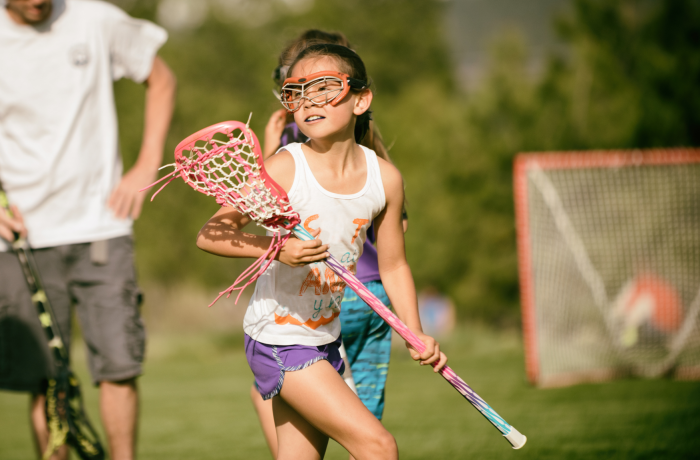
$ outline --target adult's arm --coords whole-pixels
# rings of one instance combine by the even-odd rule
[[[117,218],[124,218],[129,217],[136,219],[140,214],[145,194],[138,191],[144,187],[151,184],[155,179],[162,161],[163,150],[175,103],[176,79],[172,71],[160,57],[156,56],[153,62],[151,73],[144,83],[146,85],[144,133],[140,150],[136,163],[122,178],[110,197],[108,204]]]

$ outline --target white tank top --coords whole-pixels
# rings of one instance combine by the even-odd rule
[[[253,340],[272,345],[301,345],[318,346],[332,342],[338,338],[340,333],[340,322],[338,318],[345,285],[339,277],[322,262],[294,268],[274,260],[268,269],[258,279],[244,319],[244,330]],[[322,228],[320,238],[324,244],[329,244],[329,252],[354,273],[356,262],[360,257],[367,230],[378,214],[384,209],[386,201],[377,158],[375,152],[362,146],[367,163],[367,176],[365,186],[358,192],[347,196],[326,191],[316,180],[309,167],[299,143],[292,143],[282,148],[292,153],[295,163],[295,177],[288,195],[293,209],[300,215],[302,225],[308,230]]]

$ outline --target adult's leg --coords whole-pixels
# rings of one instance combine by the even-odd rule
[[[32,394],[30,398],[30,420],[32,427],[32,432],[37,458],[42,458],[48,444],[49,436],[47,422],[45,412],[45,407],[46,399],[45,394]],[[55,453],[50,457],[50,460],[68,460],[69,448],[67,444],[65,444],[57,449]]]
[[[258,390],[255,385],[251,385],[250,395],[264,434],[267,443],[273,459],[277,459],[278,449],[275,422],[273,414],[273,406],[272,399],[268,400],[263,400]]]
[[[139,403],[136,380],[132,378],[124,381],[116,382],[110,382],[104,381],[100,382],[100,409],[104,428],[110,444],[111,460],[130,460],[134,458],[135,451]]]
[[[10,389],[30,392],[29,413],[31,428],[31,435],[38,458],[41,458],[48,444],[49,434],[45,412],[45,389],[41,382],[46,380],[53,369],[53,360],[47,345],[48,339],[38,320],[38,311],[31,301],[29,291],[16,256],[11,253],[0,253],[0,297],[14,299],[9,305],[0,299],[0,304],[6,304],[11,313],[7,318],[0,314],[0,343],[4,337],[11,342],[9,367],[0,365],[11,377],[9,384]],[[46,248],[33,251],[34,255],[47,295],[55,314],[58,328],[62,334],[67,353],[70,349],[70,302],[65,275],[62,248]],[[68,459],[68,447],[64,445],[58,449],[50,459],[54,460]],[[5,355],[2,345],[0,344],[0,355]],[[16,270],[11,269],[15,265]]]
[[[279,448],[278,460],[297,458],[318,458],[313,456],[304,457],[296,456],[292,449],[311,445],[321,456],[326,449],[321,450],[322,435],[334,439],[359,460],[389,460],[398,459],[398,450],[393,437],[362,403],[328,361],[322,360],[301,370],[286,373],[280,396],[285,404],[281,405],[274,397],[273,403]]]
[[[112,460],[132,460],[135,456],[135,448],[138,412],[138,391],[135,379],[142,371],[141,365],[145,348],[145,331],[140,312],[140,293],[136,283],[133,261],[133,245],[130,236],[107,240],[108,248],[107,261],[96,262],[91,259],[90,244],[73,245],[75,265],[71,269],[71,291],[76,299],[76,309],[81,325],[88,352],[88,362],[94,383],[99,384],[101,416],[109,444]]]

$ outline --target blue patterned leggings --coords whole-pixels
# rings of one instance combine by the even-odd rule
[[[353,376],[360,398],[365,405],[377,418],[381,420],[384,408],[386,382],[389,364],[391,348],[391,327],[374,312],[365,302],[361,300],[353,290],[348,287],[345,292],[340,315],[342,336]],[[377,281],[370,281],[364,285],[385,304],[389,306],[389,300],[381,282]]]

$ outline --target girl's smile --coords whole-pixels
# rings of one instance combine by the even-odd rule
[[[295,121],[303,133],[313,141],[325,139],[331,141],[342,138],[353,138],[352,134],[354,130],[355,118],[367,109],[358,110],[358,102],[361,94],[350,91],[336,106],[329,103],[322,105],[313,104],[309,99],[302,99],[300,108],[294,113]],[[326,71],[342,72],[336,60],[328,56],[323,56],[301,60],[293,67],[291,77],[299,78],[316,73]],[[320,92],[328,90],[326,86],[317,88]]]
[[[314,114],[307,117],[304,121],[308,124],[316,122],[319,122],[325,119],[323,116]]]

